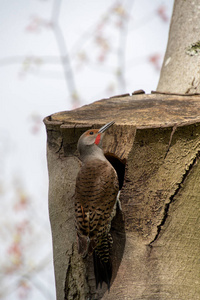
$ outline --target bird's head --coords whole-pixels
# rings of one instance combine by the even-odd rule
[[[102,142],[105,131],[112,126],[115,122],[113,121],[111,121],[99,129],[90,129],[83,133],[79,139],[77,147],[80,154],[82,158],[87,155],[87,156],[93,154],[94,152],[98,152],[98,149],[101,149],[102,145]]]

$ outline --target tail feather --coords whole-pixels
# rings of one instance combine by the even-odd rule
[[[96,282],[96,289],[97,289],[99,284],[100,284],[100,288],[102,288],[102,284],[104,281],[107,285],[108,287],[108,291],[110,289],[110,285],[112,276],[112,264],[110,259],[106,262],[102,261],[98,255],[97,254],[95,250],[93,253],[94,266],[94,270]]]
[[[105,233],[98,241],[94,240],[90,240],[89,237],[77,234],[78,246],[78,253],[81,254],[83,258],[85,258],[93,253],[94,269],[95,278],[96,282],[96,290],[100,284],[100,288],[102,288],[103,281],[107,284],[108,290],[110,289],[110,285],[112,276],[112,264],[111,260],[110,255],[112,244],[112,238],[110,233]]]
[[[100,283],[100,288],[102,288],[102,284],[104,281],[107,285],[109,291],[112,275],[112,263],[110,257],[110,252],[112,243],[112,239],[110,234],[106,234],[101,240],[95,249],[93,253],[94,269],[95,276],[96,282],[96,289]]]

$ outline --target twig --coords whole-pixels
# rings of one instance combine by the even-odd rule
[[[126,81],[124,76],[125,72],[126,64],[125,60],[126,56],[126,45],[128,30],[128,25],[130,18],[131,9],[134,3],[134,1],[133,0],[129,0],[127,6],[126,10],[128,13],[128,17],[121,16],[121,23],[122,21],[121,29],[119,35],[119,39],[118,58],[118,70],[119,68],[118,77],[118,81],[120,88],[120,92],[125,92],[126,88]]]
[[[76,106],[79,101],[76,86],[73,73],[71,66],[68,52],[65,40],[63,34],[63,33],[59,25],[59,18],[62,0],[54,0],[54,1],[51,20],[52,24],[53,31],[57,42],[60,53],[62,63],[64,71],[65,78],[66,84],[71,96],[72,100],[76,102]]]

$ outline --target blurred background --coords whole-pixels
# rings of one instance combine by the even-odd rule
[[[129,93],[142,88],[148,93],[156,88],[166,47],[170,20],[173,6],[173,0],[128,0],[124,1],[104,0],[99,1],[87,0],[75,0],[71,1],[57,0],[8,0],[0,2],[0,38],[1,42],[0,53],[0,97],[1,101],[0,118],[0,199],[1,203],[0,224],[0,299],[10,300],[17,299],[55,299],[55,294],[51,237],[48,213],[48,178],[46,160],[46,134],[42,120],[46,116],[59,111],[70,110],[100,99],[124,93]]]

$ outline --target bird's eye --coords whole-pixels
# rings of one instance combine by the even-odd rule
[[[91,130],[89,134],[92,135],[95,133],[92,131]]]

